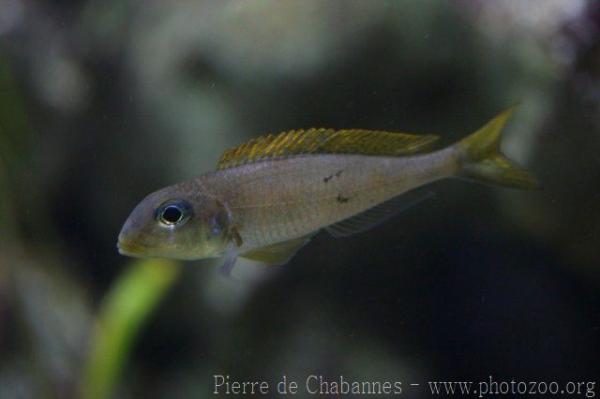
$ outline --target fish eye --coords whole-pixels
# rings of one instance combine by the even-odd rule
[[[164,203],[156,209],[156,219],[162,224],[169,227],[173,227],[179,225],[181,225],[187,221],[191,215],[192,208],[191,208],[190,204],[182,200],[172,200]]]

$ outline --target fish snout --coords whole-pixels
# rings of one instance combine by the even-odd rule
[[[125,241],[119,240],[117,243],[118,252],[122,255],[133,257],[143,257],[143,248],[132,243]]]
[[[123,227],[118,237],[117,244],[118,252],[122,255],[134,257],[142,257],[146,251],[145,250],[144,246],[139,244],[139,240],[135,240],[135,235],[131,233],[127,222]]]

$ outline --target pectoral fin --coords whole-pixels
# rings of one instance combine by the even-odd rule
[[[235,265],[237,258],[237,254],[236,256],[233,252],[226,255],[224,263],[219,267],[219,273],[224,276],[226,277],[230,277]]]
[[[240,257],[256,261],[262,262],[269,265],[279,265],[287,263],[297,252],[302,247],[308,243],[312,237],[312,235],[310,235],[274,244],[253,250],[240,255]]]

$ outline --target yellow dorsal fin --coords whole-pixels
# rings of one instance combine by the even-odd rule
[[[270,134],[253,139],[237,147],[228,150],[223,153],[217,166],[218,169],[225,169],[265,159],[278,158],[291,155],[306,154],[353,154],[391,156],[409,155],[426,151],[439,137],[435,135],[418,135],[383,131],[350,129],[346,130],[320,129],[313,128],[306,130],[294,130],[274,135]]]

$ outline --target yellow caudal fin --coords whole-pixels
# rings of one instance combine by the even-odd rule
[[[537,180],[533,175],[504,156],[499,149],[499,142],[502,130],[506,122],[513,112],[513,106],[499,114],[478,130],[456,144],[459,154],[461,168],[459,174],[464,177],[475,180],[520,189],[533,189],[537,187]]]

